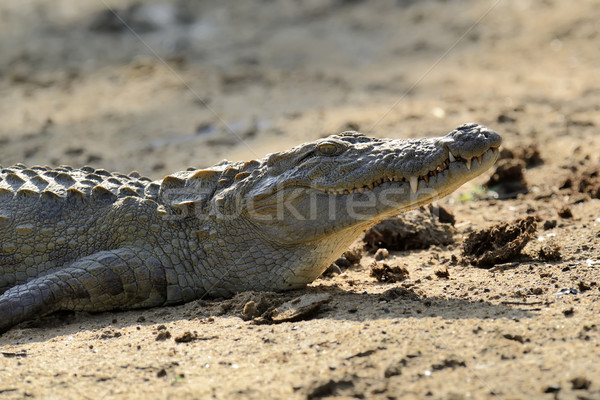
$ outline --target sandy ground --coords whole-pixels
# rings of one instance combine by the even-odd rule
[[[0,337],[0,398],[245,398],[518,399],[600,399],[600,201],[562,188],[567,177],[598,165],[600,142],[600,2],[591,0],[382,1],[338,0],[206,2],[183,1],[130,1],[4,0],[0,6],[0,164],[89,165],[124,172],[136,170],[155,179],[189,166],[207,166],[224,159],[251,159],[351,127],[374,136],[399,138],[440,135],[469,120],[485,124],[502,134],[508,150],[536,144],[544,163],[524,170],[528,193],[506,201],[473,196],[493,171],[440,202],[456,215],[455,245],[392,253],[386,262],[407,268],[410,277],[400,283],[380,283],[369,275],[370,255],[341,275],[317,280],[311,287],[285,296],[327,292],[334,297],[312,320],[256,326],[239,318],[238,302],[205,300],[177,307],[117,313],[55,315],[17,327]],[[452,262],[452,256],[461,257],[461,241],[472,230],[529,215],[539,216],[539,228],[517,263],[506,269],[487,270]],[[550,239],[562,245],[562,260],[544,262],[535,254]],[[132,29],[122,27],[108,9],[119,10]],[[196,332],[195,341],[176,343],[185,332]],[[569,219],[557,215],[565,205],[573,214]],[[449,278],[437,277],[435,271],[448,267]]]

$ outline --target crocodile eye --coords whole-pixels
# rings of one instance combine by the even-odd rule
[[[338,153],[340,149],[340,147],[333,143],[329,143],[325,142],[327,143],[322,143],[318,145],[318,151],[323,154],[326,155],[334,155]]]

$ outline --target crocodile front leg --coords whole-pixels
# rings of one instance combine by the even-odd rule
[[[164,268],[159,259],[148,251],[133,247],[127,247],[109,251],[102,251],[78,260],[69,266],[54,273],[42,276],[23,284],[9,289],[0,296],[0,333],[9,329],[22,321],[61,310],[104,311],[118,309],[139,308],[163,305],[167,299],[167,285]]]

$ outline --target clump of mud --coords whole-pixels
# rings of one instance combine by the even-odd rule
[[[524,194],[528,193],[528,186],[523,172],[526,168],[530,168],[541,165],[544,163],[537,145],[531,143],[530,145],[522,146],[511,149],[505,148],[501,150],[500,156],[493,174],[484,186],[498,193],[498,199],[504,199],[515,198],[519,194]]]
[[[522,160],[525,164],[525,168],[530,168],[538,166],[544,164],[539,148],[536,144],[530,144],[528,145],[522,146],[512,149],[504,148],[501,150],[500,159],[511,159]]]
[[[488,228],[476,231],[469,234],[463,245],[463,256],[465,261],[479,267],[485,268],[489,268],[496,264],[506,262],[519,256],[522,250],[525,246],[533,237],[537,228],[537,223],[535,217],[529,216],[510,223],[500,223]]]
[[[433,245],[448,245],[454,243],[453,235],[455,231],[453,226],[454,216],[448,211],[442,208],[422,208],[417,211],[403,214],[390,218],[374,226],[365,233],[363,239],[367,251],[374,253],[381,247],[391,251],[402,251],[416,249],[425,249]]]
[[[220,308],[217,314],[220,315],[231,314],[240,316],[243,320],[250,320],[263,314],[273,309],[285,301],[286,297],[282,294],[271,292],[262,292],[246,291],[236,295],[231,299],[225,300],[219,303]]]
[[[562,258],[561,251],[561,246],[557,242],[553,241],[550,241],[543,243],[538,252],[538,256],[541,260],[546,261],[557,261]]]
[[[505,148],[501,150],[500,156],[493,174],[484,186],[498,193],[498,198],[501,199],[515,198],[518,194],[524,194],[528,193],[528,186],[523,171],[527,168],[531,168],[543,164],[539,149],[536,145],[530,145],[509,149]]]
[[[401,266],[391,266],[385,263],[379,263],[374,261],[370,265],[370,276],[375,278],[378,282],[393,283],[399,282],[404,280],[408,277],[409,273],[405,267]]]
[[[484,185],[499,194],[497,198],[502,199],[514,198],[519,194],[524,194],[528,192],[528,186],[523,173],[526,164],[523,160],[511,159],[504,159],[497,162],[496,169],[490,178]]]
[[[579,193],[588,195],[592,198],[600,199],[600,164],[591,166],[583,170],[576,169],[563,183],[560,188],[570,194],[575,194]]]

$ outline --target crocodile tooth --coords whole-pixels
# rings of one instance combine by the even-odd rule
[[[423,180],[427,183],[429,183],[429,176],[428,174],[423,176]]]
[[[477,161],[478,159],[480,165],[482,162],[482,155],[478,155],[480,156],[477,156]]]
[[[362,188],[357,189],[360,194],[364,193],[365,190],[364,187],[360,187]]]
[[[369,190],[373,190],[374,186],[375,185],[372,184],[368,185]]]
[[[465,161],[467,169],[470,170],[471,168],[471,163],[472,159],[470,158],[468,159],[465,160]]]
[[[418,177],[416,176],[411,176],[410,179],[410,186],[413,193],[416,193],[418,189]]]
[[[456,159],[452,153],[453,152],[449,152],[449,158],[450,162],[455,162],[456,160]]]

